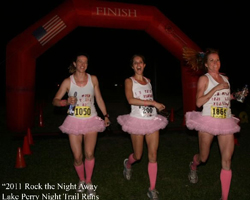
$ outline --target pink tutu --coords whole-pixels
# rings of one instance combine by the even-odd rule
[[[59,128],[63,133],[78,135],[82,134],[83,135],[87,133],[94,132],[103,132],[106,128],[104,121],[100,117],[96,116],[92,117],[88,119],[82,119],[69,116],[67,116],[63,123]]]
[[[152,119],[142,119],[130,116],[130,114],[125,114],[127,115],[121,115],[117,117],[117,119],[118,123],[122,126],[122,130],[125,132],[127,132],[130,134],[136,134],[143,135],[150,134],[160,129],[164,129],[167,126],[168,122],[167,118],[164,117],[160,115],[158,115]]]
[[[240,132],[240,126],[238,125],[239,119],[234,117],[222,119],[218,118],[214,118],[210,116],[203,116],[202,117],[201,112],[195,111],[191,111],[193,112],[188,112],[185,114],[186,120],[186,125],[188,129],[193,130],[210,133],[210,134],[214,135],[233,134],[237,132]]]

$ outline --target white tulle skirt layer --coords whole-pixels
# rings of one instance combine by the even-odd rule
[[[103,132],[106,128],[104,120],[97,116],[92,117],[88,119],[82,119],[69,116],[67,116],[63,123],[59,128],[63,133],[70,134],[80,135],[81,134],[83,135],[87,133],[94,132]]]
[[[214,118],[210,116],[203,116],[202,117],[201,112],[195,111],[191,111],[193,112],[187,112],[185,115],[186,125],[188,129],[193,130],[210,133],[210,134],[214,135],[233,134],[239,132],[240,132],[239,119],[234,117],[222,119],[218,118]]]
[[[127,114],[125,115],[121,115],[117,117],[117,120],[118,122],[121,126],[123,131],[129,133],[129,134],[133,134],[144,135],[153,133],[158,130],[163,129],[167,126],[168,122],[167,118],[163,117],[162,115],[158,115],[152,119],[142,119],[130,116],[131,115]]]

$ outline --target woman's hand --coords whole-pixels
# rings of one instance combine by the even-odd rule
[[[105,125],[106,127],[110,126],[111,123],[108,117],[105,117],[104,122],[105,120]]]
[[[67,100],[68,104],[75,105],[77,102],[77,98],[73,96],[69,96]]]
[[[165,109],[165,105],[161,103],[155,102],[154,103],[154,107],[156,107],[159,112]]]
[[[220,90],[225,89],[229,89],[229,84],[226,82],[224,82],[219,84],[215,87],[217,87],[217,91]]]

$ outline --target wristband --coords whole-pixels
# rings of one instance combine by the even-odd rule
[[[230,99],[234,100],[238,98],[239,96],[237,92],[233,93],[231,95],[232,98]]]
[[[105,118],[109,118],[109,114],[105,114],[104,117]]]
[[[63,107],[67,105],[66,100],[60,100],[60,106]]]

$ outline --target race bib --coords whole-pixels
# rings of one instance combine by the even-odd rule
[[[155,107],[147,106],[139,106],[139,111],[141,116],[144,117],[151,117],[153,112],[153,108]]]
[[[221,107],[213,107],[212,105],[211,110],[211,116],[215,118],[226,118],[227,108]]]
[[[74,116],[75,116],[80,118],[89,117],[91,116],[91,108],[88,106],[76,106],[74,110]]]

